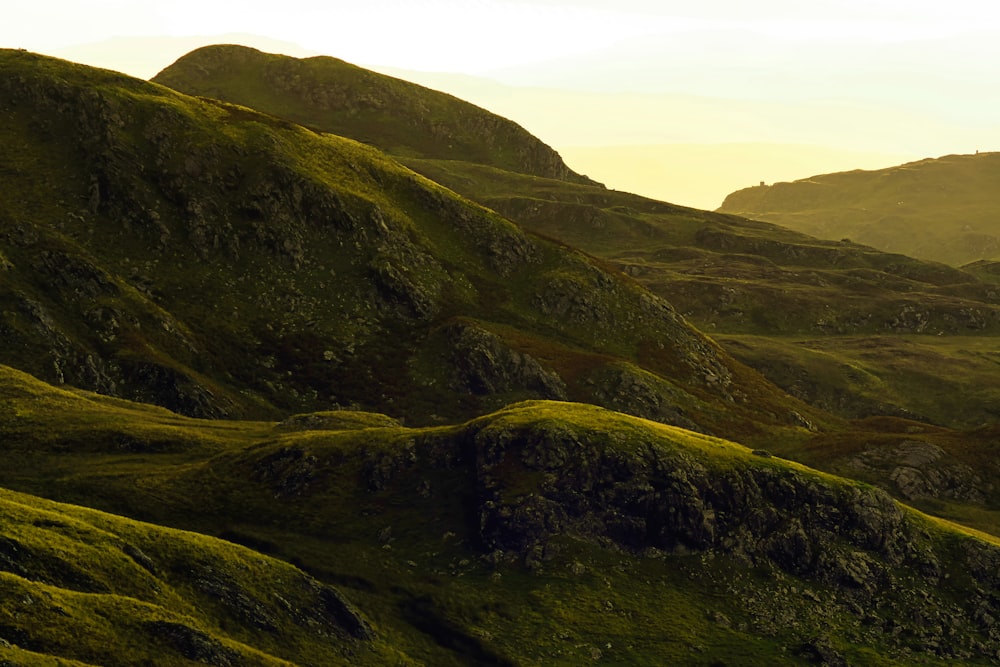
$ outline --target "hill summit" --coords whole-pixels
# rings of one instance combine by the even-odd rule
[[[302,59],[266,53],[248,47],[233,45],[215,45],[193,50],[151,80],[188,94],[220,98],[292,120],[297,123],[369,143],[395,156],[476,162],[515,172],[580,183],[594,183],[569,169],[555,151],[513,122],[445,93],[358,67],[338,59],[324,56]]]
[[[792,182],[752,187],[732,193],[725,200],[719,210],[779,224],[820,238],[837,239],[846,238],[884,250],[959,266],[977,261],[1000,258],[1000,157],[1000,153],[978,153],[973,155],[953,155],[919,161],[876,171],[859,170],[816,176]]]

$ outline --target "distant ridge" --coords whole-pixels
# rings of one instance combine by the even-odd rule
[[[927,159],[875,171],[852,171],[815,176],[793,182],[747,188],[733,193],[726,198],[719,211],[776,223],[820,238],[835,239],[847,238],[883,250],[960,266],[977,261],[1000,259],[1000,154],[992,152]]]
[[[233,45],[217,45],[196,49],[151,79],[186,94],[218,98],[288,118],[302,125],[367,142],[397,156],[474,162],[515,172],[578,183],[595,183],[569,169],[558,153],[513,122],[450,95],[355,66],[338,59],[326,56],[303,59],[265,53],[248,47]]]

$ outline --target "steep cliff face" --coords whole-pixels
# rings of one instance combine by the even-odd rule
[[[370,143],[394,155],[477,162],[516,172],[581,183],[594,183],[570,170],[556,152],[515,123],[446,94],[363,69],[331,57],[300,59],[264,53],[247,47],[226,45],[205,47],[188,54],[152,79],[157,82],[188,94],[213,97],[288,118],[309,127]]]

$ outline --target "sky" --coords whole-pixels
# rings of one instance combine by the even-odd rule
[[[0,46],[47,53],[148,78],[197,45],[229,40],[295,56],[330,55],[445,90],[517,121],[561,152],[573,167],[613,186],[704,208],[717,206],[726,192],[762,181],[788,180],[841,169],[887,166],[911,159],[1000,148],[1000,3],[981,1],[812,0],[698,0],[351,0],[245,0],[237,5],[216,0],[37,0],[7,4],[0,27]]]

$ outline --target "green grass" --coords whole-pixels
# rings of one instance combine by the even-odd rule
[[[222,99],[264,111],[325,132],[352,137],[398,156],[461,159],[496,165],[515,172],[533,173],[586,183],[586,179],[569,170],[554,151],[513,122],[451,96],[398,79],[372,72],[331,57],[300,59],[264,53],[241,46],[212,46],[193,51],[157,75],[153,81],[186,93]]]
[[[821,238],[838,239],[846,237],[884,250],[960,266],[974,261],[1000,258],[1000,229],[995,221],[1000,205],[993,186],[1000,166],[1000,153],[984,153],[973,155],[952,155],[920,161],[877,171],[855,171],[817,176],[793,182],[742,190],[727,197],[720,210],[777,223]]]
[[[125,664],[163,644],[149,644],[147,619],[181,623],[247,656],[257,651],[305,665],[320,641],[265,603],[304,575],[275,559],[294,563],[320,581],[337,586],[368,618],[378,637],[367,649],[342,658],[354,664],[465,664],[570,665],[595,659],[614,664],[802,664],[804,647],[818,636],[851,661],[888,665],[912,663],[878,630],[858,624],[856,612],[836,601],[841,592],[820,580],[795,576],[762,562],[752,565],[723,549],[696,551],[621,548],[578,527],[545,538],[538,561],[494,555],[484,544],[480,526],[482,485],[499,484],[497,500],[514,508],[539,496],[556,498],[561,476],[626,467],[641,472],[654,461],[674,461],[714,480],[760,475],[804,488],[821,488],[834,505],[870,488],[720,439],[586,405],[555,402],[523,402],[461,425],[409,429],[377,415],[349,412],[297,417],[284,423],[200,421],[83,392],[56,390],[20,373],[5,370],[0,435],[17,464],[0,472],[0,484],[74,503],[84,503],[200,533],[180,532],[9,492],[0,495],[5,539],[16,539],[35,579],[10,583],[69,612],[93,643],[73,645],[49,625],[51,610],[20,618],[18,627],[36,642],[26,649],[96,664]],[[278,631],[260,632],[247,605],[212,596],[199,563],[208,565],[239,599],[259,600]],[[129,451],[94,445],[144,433],[149,442],[175,437],[184,447]],[[123,542],[134,546],[155,563],[154,576],[121,550]],[[924,517],[907,512],[920,548],[938,549],[919,535]],[[946,541],[960,534],[953,525],[937,521],[933,530]],[[878,601],[878,624],[893,616],[893,601]],[[899,581],[909,581],[914,572],[900,565]],[[81,582],[104,593],[78,593]],[[271,556],[231,546],[234,540]],[[802,590],[825,601],[817,607]],[[922,664],[947,664],[927,656]],[[225,536],[228,545],[205,535]]]
[[[806,338],[720,335],[716,338],[735,356],[756,369],[788,392],[818,407],[854,418],[884,414],[915,418],[952,428],[971,428],[995,422],[998,415],[995,405],[1000,404],[1000,386],[995,381],[998,364],[997,338],[985,336],[886,336],[878,337],[834,336]]]
[[[361,642],[340,629],[319,598],[320,585],[289,565],[221,540],[141,523],[79,507],[64,505],[9,491],[0,491],[4,561],[0,581],[4,602],[0,610],[0,626],[9,645],[3,648],[8,657],[24,656],[27,664],[175,665],[206,661],[247,661],[254,664],[283,665],[323,660],[325,664],[382,664],[394,653],[379,642]]]

